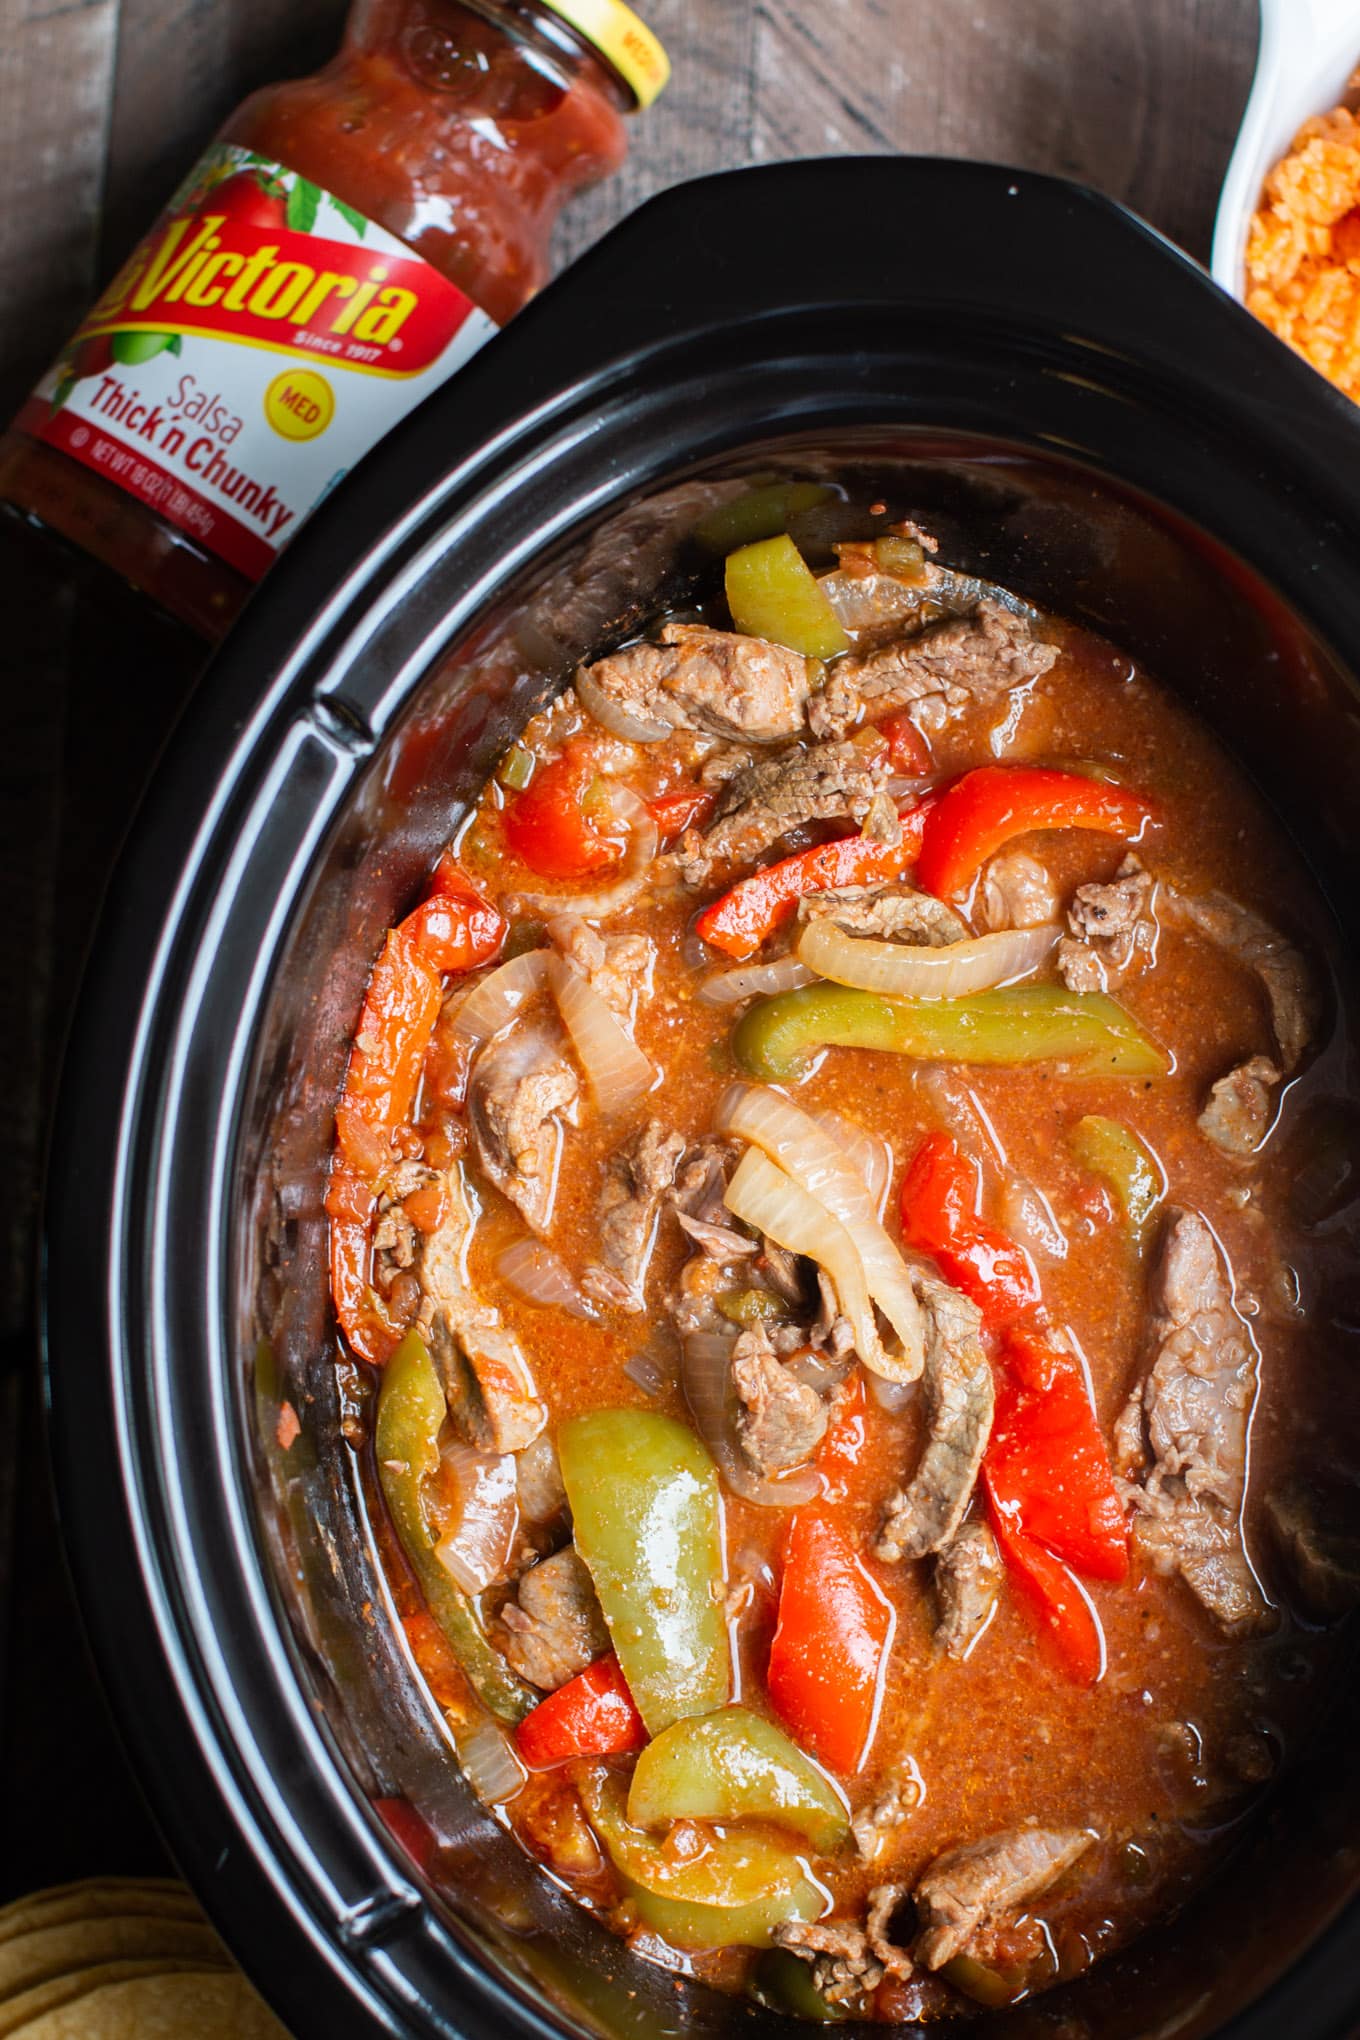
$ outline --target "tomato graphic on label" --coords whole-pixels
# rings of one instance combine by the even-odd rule
[[[222,213],[230,223],[251,226],[267,232],[283,230],[288,222],[286,193],[276,181],[266,185],[254,171],[242,170],[214,186],[202,203],[215,214]]]
[[[112,367],[114,359],[113,336],[108,334],[97,334],[81,342],[76,349],[68,371],[70,379],[74,381],[105,373]]]

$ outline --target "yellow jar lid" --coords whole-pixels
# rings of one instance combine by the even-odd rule
[[[639,107],[647,107],[659,96],[669,79],[671,67],[667,53],[657,37],[624,0],[544,0],[549,7],[599,49],[635,94]]]

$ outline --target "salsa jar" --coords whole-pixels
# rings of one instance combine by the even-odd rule
[[[548,278],[550,232],[565,199],[620,167],[627,151],[625,115],[658,96],[670,72],[663,47],[623,0],[356,0],[338,56],[316,75],[258,90],[230,119],[52,365],[0,442],[0,501],[12,512],[82,547],[206,638],[218,638],[308,514],[362,455],[520,309]]]

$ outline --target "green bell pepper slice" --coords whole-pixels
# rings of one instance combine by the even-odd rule
[[[817,1919],[825,1909],[825,1894],[804,1875],[792,1888],[773,1891],[743,1906],[721,1907],[666,1898],[623,1879],[625,1890],[633,1902],[639,1921],[674,1948],[695,1952],[738,1946],[768,1949],[774,1929],[787,1922]]]
[[[810,1057],[827,1046],[857,1047],[906,1055],[921,1060],[986,1065],[1016,1065],[1056,1059],[1069,1063],[1071,1075],[1139,1077],[1165,1075],[1169,1064],[1163,1051],[1114,1000],[1101,993],[1072,993],[1060,984],[1021,985],[952,999],[928,1000],[892,999],[855,988],[822,982],[753,1003],[733,1036],[733,1051],[741,1067],[765,1081],[797,1080]]]
[[[845,2010],[829,2004],[817,1989],[808,1963],[787,1949],[771,1948],[759,1958],[752,1980],[752,1993],[758,2001],[773,2010],[807,2020],[826,2023],[841,2021],[848,2016]]]
[[[1165,1176],[1152,1153],[1135,1133],[1120,1122],[1100,1115],[1086,1115],[1076,1124],[1070,1137],[1071,1149],[1083,1166],[1107,1180],[1120,1204],[1136,1251],[1141,1255],[1166,1194]]]
[[[656,1735],[684,1716],[709,1713],[727,1702],[731,1682],[730,1645],[723,1617],[723,1560],[718,1476],[713,1461],[694,1432],[654,1410],[619,1409],[587,1412],[562,1424],[557,1441],[559,1462],[573,1518],[576,1549],[591,1574],[627,1685],[650,1733]]]
[[[670,1849],[666,1842],[629,1824],[625,1809],[623,1780],[600,1766],[582,1767],[575,1780],[588,1816],[641,1915],[666,1939],[680,1946],[766,1945],[772,1929],[784,1920],[819,1916],[826,1901],[793,1848],[760,1835],[710,1834],[691,1856]]]
[[[725,590],[733,621],[739,630],[772,641],[811,658],[828,659],[849,649],[849,639],[826,595],[787,533],[749,544],[729,554],[725,567]]]
[[[693,538],[709,552],[725,554],[750,543],[785,533],[790,518],[817,507],[834,494],[829,485],[807,481],[781,481],[756,486],[741,495],[708,511],[694,527]]]
[[[641,1751],[628,1793],[628,1818],[635,1827],[654,1830],[682,1817],[726,1821],[763,1820],[792,1830],[820,1851],[834,1850],[850,1832],[847,1805],[832,1784],[779,1727],[740,1705],[675,1723]]]
[[[434,1363],[420,1334],[409,1330],[383,1370],[375,1424],[375,1451],[380,1485],[399,1540],[438,1625],[463,1673],[481,1701],[496,1718],[512,1725],[523,1719],[541,1697],[518,1679],[488,1641],[473,1603],[457,1588],[435,1554],[435,1539],[424,1514],[424,1488],[439,1466],[439,1434],[448,1412],[444,1392]]]

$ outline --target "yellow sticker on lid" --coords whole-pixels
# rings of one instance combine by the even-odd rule
[[[640,107],[648,107],[663,90],[670,77],[670,61],[659,39],[623,0],[546,0],[546,4],[599,50],[633,91]]]

